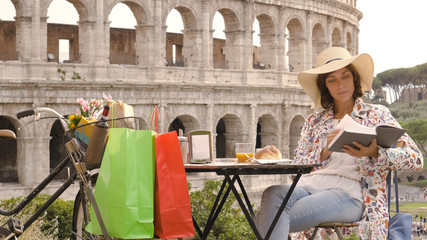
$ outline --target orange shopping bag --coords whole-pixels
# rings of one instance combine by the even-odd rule
[[[155,236],[163,239],[174,238],[181,238],[194,236],[195,234],[192,218],[191,208],[187,182],[186,176],[176,131],[167,133],[156,135],[155,143],[156,147],[156,170],[154,200],[154,218]]]

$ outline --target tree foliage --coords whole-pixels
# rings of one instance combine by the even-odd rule
[[[395,102],[392,104],[386,105],[389,109],[396,120],[400,122],[404,122],[413,121],[419,119],[427,119],[427,100],[423,100],[425,101],[418,101],[410,103],[399,102]]]
[[[230,194],[225,203],[217,219],[210,232],[208,239],[229,239],[238,240],[255,239],[255,236],[250,226],[245,217],[241,212],[240,208],[236,207],[237,202],[231,191]],[[221,182],[218,181],[209,180],[205,182],[204,189],[198,191],[190,192],[190,198],[193,216],[198,223],[199,227],[203,230],[208,219],[211,210],[221,186]],[[199,239],[197,233],[195,239]],[[189,186],[190,190],[191,186]]]
[[[391,69],[380,73],[374,78],[373,87],[375,92],[381,91],[382,87],[388,87],[393,95],[392,97],[397,100],[400,99],[400,96],[403,89],[414,89],[417,87],[426,88],[427,84],[427,63],[426,63],[410,68],[403,68]]]
[[[392,114],[401,125],[407,132],[416,143],[425,156],[427,156],[427,100],[422,101],[418,101],[411,103],[394,103],[389,105],[388,107]],[[424,166],[427,167],[427,165]]]
[[[72,235],[71,226],[74,201],[65,201],[61,199],[57,199],[53,204],[49,206],[45,212],[21,235],[19,239],[38,239],[42,240],[61,239],[69,239]],[[41,194],[36,197],[14,217],[18,218],[23,223],[27,221],[51,196],[47,194]],[[4,199],[0,200],[0,205],[3,210],[11,210],[24,200],[24,196],[19,197],[13,197],[9,199]],[[4,227],[9,216],[0,216],[0,225]]]
[[[402,122],[401,125],[407,132],[411,137],[417,144],[424,154],[424,156],[427,156],[427,148],[425,147],[424,147],[427,141],[427,119],[418,119],[418,120],[407,122]]]

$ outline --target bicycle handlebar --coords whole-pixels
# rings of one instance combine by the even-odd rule
[[[36,121],[38,121],[40,118],[40,114],[43,113],[50,113],[54,115],[55,115],[55,117],[59,119],[64,130],[65,131],[67,131],[68,130],[67,123],[64,119],[65,119],[65,117],[59,113],[54,110],[50,108],[43,107],[40,107],[32,109],[22,111],[17,113],[17,118],[20,119],[29,116],[34,115],[34,117],[33,121],[29,121],[22,125],[18,130],[23,128],[25,126],[31,122]]]
[[[17,113],[17,118],[20,119],[24,117],[25,117],[29,116],[34,115],[34,109],[28,109],[30,110],[25,110]]]

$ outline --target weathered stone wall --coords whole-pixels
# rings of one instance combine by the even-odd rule
[[[214,138],[214,157],[218,146],[225,157],[234,157],[234,142],[258,142],[260,146],[271,144],[277,145],[285,157],[291,157],[304,119],[311,111],[311,102],[296,82],[297,72],[311,67],[319,51],[331,46],[342,46],[357,55],[358,23],[363,14],[356,8],[354,1],[322,0],[302,1],[298,0],[212,1],[175,0],[167,1],[145,0],[125,1],[137,20],[134,43],[130,31],[110,28],[108,18],[111,11],[118,1],[113,0],[97,1],[75,0],[71,1],[79,14],[78,31],[69,26],[50,28],[46,21],[50,0],[31,1],[13,0],[16,11],[15,48],[11,42],[5,49],[16,49],[16,57],[9,53],[0,61],[0,114],[6,122],[12,124],[15,131],[29,119],[17,120],[16,112],[26,109],[45,106],[53,108],[62,114],[74,113],[76,109],[76,98],[100,98],[104,92],[133,106],[136,115],[142,118],[142,126],[149,121],[148,116],[154,105],[160,108],[159,125],[160,134],[169,131],[173,122],[181,122],[185,132],[198,129],[211,130]],[[18,179],[15,183],[2,184],[0,198],[26,193],[49,173],[52,163],[58,160],[51,155],[50,145],[57,142],[53,132],[54,119],[49,119],[30,125],[17,132],[16,155],[5,158],[0,152],[0,162],[10,161]],[[182,39],[182,67],[166,66],[168,38],[165,29],[167,14],[173,9],[180,11],[184,24]],[[49,62],[47,56],[61,37],[72,38],[71,61],[66,63]],[[281,176],[271,176],[264,178],[249,178],[249,192],[259,192],[269,185],[285,181]],[[224,18],[226,40],[214,41],[212,34],[212,19],[217,10]],[[254,49],[252,25],[255,18],[260,22],[261,47]],[[3,37],[12,38],[10,25],[2,29]],[[217,125],[222,125],[221,137],[217,145]],[[263,69],[255,67],[260,61],[270,67]],[[127,64],[114,64],[124,60]],[[54,44],[47,39],[56,39]]]

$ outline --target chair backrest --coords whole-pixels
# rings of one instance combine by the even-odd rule
[[[399,211],[399,205],[398,186],[398,177],[397,172],[396,170],[392,170],[388,173],[387,178],[387,185],[388,191],[387,195],[388,203],[388,207],[389,217],[390,215],[391,197],[391,192],[392,180],[394,180],[395,190],[395,197],[396,209],[396,213],[400,212]],[[394,175],[394,179],[393,177],[392,175]]]

